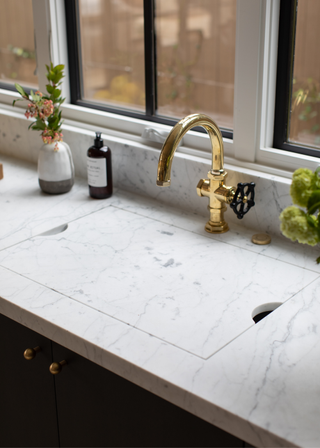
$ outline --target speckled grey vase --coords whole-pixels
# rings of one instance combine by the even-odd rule
[[[71,151],[69,145],[64,142],[58,142],[58,151],[54,151],[55,143],[43,145],[40,150],[38,160],[38,172],[39,184],[42,191],[49,194],[60,194],[70,191],[74,183],[74,166]]]

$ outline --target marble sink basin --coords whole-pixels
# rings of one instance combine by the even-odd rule
[[[316,278],[317,274],[231,244],[227,244],[211,237],[194,233],[114,206],[109,207],[61,226],[60,233],[56,228],[0,252],[1,265],[31,279],[118,320],[202,358],[208,358],[218,351],[253,325],[252,310],[268,302],[284,302]]]

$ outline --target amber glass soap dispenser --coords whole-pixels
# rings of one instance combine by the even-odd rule
[[[89,191],[90,196],[94,198],[101,199],[111,197],[113,190],[112,174],[111,155],[110,147],[104,146],[100,131],[96,133],[96,137],[94,141],[94,145],[89,148],[87,152],[87,167]]]

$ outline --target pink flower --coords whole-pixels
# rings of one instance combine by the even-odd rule
[[[45,116],[48,117],[53,113],[54,108],[52,100],[45,100],[43,104],[43,110],[42,110]]]
[[[46,100],[42,103],[41,101],[39,108],[39,116],[42,120],[43,119],[50,116],[53,113],[54,109],[53,103],[52,100]]]

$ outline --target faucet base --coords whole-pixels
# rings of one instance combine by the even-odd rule
[[[228,231],[229,229],[229,228],[228,224],[224,221],[218,222],[218,223],[210,221],[208,221],[205,226],[205,230],[209,233],[224,233]]]

